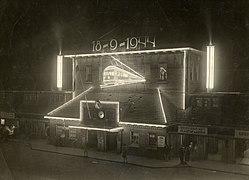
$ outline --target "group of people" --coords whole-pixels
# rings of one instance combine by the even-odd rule
[[[7,125],[3,125],[0,127],[0,131],[1,139],[5,141],[9,141],[7,140],[11,137],[15,135],[14,134],[15,127],[13,124],[9,126]]]
[[[179,151],[180,163],[182,164],[186,164],[186,162],[194,160],[197,160],[198,158],[198,149],[197,145],[193,145],[193,142],[190,142],[189,145],[183,146],[182,144],[180,148],[179,147]]]

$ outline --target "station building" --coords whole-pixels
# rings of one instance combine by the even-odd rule
[[[65,134],[63,142],[65,146],[70,146],[81,147],[86,143],[88,147],[104,151],[109,151],[120,152],[123,144],[127,145],[129,154],[143,155],[153,157],[161,157],[161,151],[166,143],[172,145],[172,149],[176,154],[181,143],[181,137],[172,133],[177,123],[177,114],[180,112],[185,112],[190,105],[190,94],[201,91],[205,85],[204,81],[206,77],[205,72],[206,53],[192,48],[184,48],[159,49],[147,50],[115,52],[68,55],[59,55],[57,58],[57,82],[58,88],[63,89],[63,84],[71,84],[74,92],[74,98],[50,112],[44,117],[49,119],[50,127],[50,142],[56,146],[60,138],[61,134]],[[72,68],[63,74],[63,66],[65,62]]]

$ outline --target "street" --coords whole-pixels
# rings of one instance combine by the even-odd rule
[[[10,171],[13,179],[84,179],[100,179],[104,180],[119,179],[149,179],[147,180],[156,179],[220,179],[218,180],[227,179],[249,179],[249,177],[231,174],[188,168],[157,168],[159,169],[146,168],[132,165],[105,161],[96,160],[89,158],[82,158],[78,157],[46,152],[31,150],[27,144],[13,142],[1,143],[1,148],[3,155],[1,161],[5,160],[8,168]]]

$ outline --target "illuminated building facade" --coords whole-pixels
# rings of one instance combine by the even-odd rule
[[[112,150],[119,151],[124,143],[129,146],[129,153],[142,155],[157,156],[160,149],[164,147],[165,143],[171,143],[170,138],[168,133],[171,125],[176,123],[177,111],[185,111],[190,105],[190,101],[189,94],[205,89],[205,85],[203,79],[207,78],[203,74],[205,53],[192,48],[173,48],[171,49],[142,50],[136,51],[112,52],[86,54],[66,55],[58,56],[58,59],[72,63],[71,77],[68,79],[58,79],[59,85],[67,81],[71,83],[74,94],[74,98],[63,105],[55,109],[47,114],[46,118],[50,120],[50,125],[51,143],[56,144],[62,133],[65,133],[65,145],[70,146],[74,141],[74,145],[80,147],[86,143],[91,148],[95,148],[104,151]],[[61,75],[57,74],[57,77],[63,77],[63,71]],[[178,148],[172,144],[174,148]]]

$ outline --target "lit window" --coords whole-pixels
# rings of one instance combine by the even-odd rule
[[[157,144],[157,140],[156,135],[155,133],[149,133],[149,145],[155,146]]]
[[[167,66],[167,64],[160,64],[159,67],[159,80],[164,81],[166,81],[168,77]]]
[[[130,141],[131,145],[139,146],[139,133],[135,132],[131,132],[130,137]]]
[[[86,66],[86,82],[92,82],[92,66],[90,65],[88,66]]]

